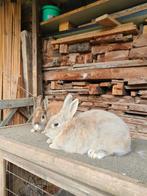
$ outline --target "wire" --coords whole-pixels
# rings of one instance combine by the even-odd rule
[[[53,196],[53,195],[42,189],[36,185],[28,181],[14,173],[8,170],[6,170],[7,173],[14,176],[19,179],[31,186],[30,189],[31,187],[34,192],[33,188],[38,189],[38,191],[40,191],[48,195],[49,196]],[[8,189],[8,188],[7,187],[7,189]],[[11,190],[10,189],[10,191],[11,191]]]
[[[15,76],[11,76],[11,79],[8,78],[10,78],[5,72],[4,74],[4,70],[3,72],[2,70],[3,78],[5,77],[6,78],[8,82],[15,82],[16,81],[14,77]],[[18,84],[17,83],[17,87],[21,89],[25,92],[32,96],[33,97],[34,97],[32,93],[27,90],[23,87]]]

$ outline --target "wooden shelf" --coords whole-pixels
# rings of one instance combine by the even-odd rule
[[[40,23],[42,31],[55,32],[58,28],[58,27],[61,22],[68,21],[72,24],[76,26],[85,23],[89,22],[93,19],[104,14],[110,14],[114,12],[120,11],[120,10],[129,8],[129,7],[137,5],[146,2],[146,0],[139,0],[141,1],[135,0],[112,0],[100,0],[85,6],[79,8],[56,17],[53,18],[47,21],[42,22]]]
[[[66,37],[57,39],[58,40],[54,40],[50,43],[54,45],[57,44],[66,44],[64,43],[68,44],[80,42],[90,40],[88,39],[92,39],[105,36],[112,35],[120,33],[124,33],[129,34],[129,33],[136,34],[138,31],[136,25],[135,25],[132,23],[125,23],[127,24],[120,25],[116,27],[110,29],[106,29],[102,31],[103,30],[97,30],[85,33],[83,33],[79,34]]]

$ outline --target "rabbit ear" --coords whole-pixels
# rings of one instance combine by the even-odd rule
[[[61,111],[66,113],[73,99],[73,96],[70,94],[68,94],[65,99],[63,105],[61,109]]]
[[[48,97],[46,96],[43,101],[43,105],[45,110],[49,109],[48,108]]]
[[[39,95],[36,100],[36,107],[43,106],[43,103],[42,105],[43,101],[43,96],[41,95]]]
[[[72,101],[68,109],[67,118],[71,119],[73,117],[77,110],[78,109],[79,99],[74,99],[76,100]]]

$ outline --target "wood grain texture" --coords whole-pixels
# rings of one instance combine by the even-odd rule
[[[19,98],[21,99],[16,99],[12,100],[14,99],[8,100],[10,99],[4,100],[0,100],[0,110],[5,109],[19,108],[20,107],[33,106],[34,104],[34,99],[32,98]]]
[[[106,14],[104,15],[103,15],[95,19],[95,21],[96,23],[101,25],[104,26],[108,27],[112,27],[122,24],[114,18],[107,14]]]
[[[26,127],[22,126],[17,127],[13,128],[10,127],[6,129],[1,129],[0,142],[0,149],[12,154],[25,160],[40,166],[48,170],[61,175],[67,178],[71,178],[75,181],[77,181],[84,184],[86,183],[87,187],[92,187],[110,194],[122,196],[127,195],[132,196],[137,195],[135,196],[146,195],[147,193],[147,189],[146,184],[142,183],[135,178],[130,177],[121,175],[123,173],[114,172],[108,169],[104,169],[100,166],[90,164],[82,159],[80,160],[58,151],[54,151],[49,149],[47,144],[45,143],[46,139],[44,135],[39,136],[35,135],[31,135],[28,125]],[[30,139],[26,141],[26,135]],[[128,157],[124,156],[121,161]],[[116,165],[118,159],[116,157]],[[12,136],[13,133],[15,133],[15,136]],[[131,162],[128,159],[128,164]],[[23,136],[25,133],[25,139]],[[140,161],[139,157],[137,161]],[[11,132],[11,137],[10,136],[10,130]],[[16,134],[17,132],[17,138]],[[132,155],[135,156],[135,154]],[[109,157],[110,159],[113,159]]]
[[[4,15],[4,11],[2,6],[0,6],[0,46],[1,50],[0,55],[0,101],[2,98],[2,93],[3,79],[3,59],[4,61],[3,57],[4,53],[3,55],[4,49],[3,51],[4,43],[4,26],[3,22],[4,23],[3,19]],[[1,110],[0,112],[0,122],[2,118],[1,114]]]
[[[132,23],[125,23],[127,24],[120,25],[116,27],[106,30],[99,30],[93,31],[86,33],[79,34],[77,35],[69,36],[64,38],[60,38],[56,40],[51,42],[51,44],[55,45],[56,44],[69,43],[67,44],[72,43],[81,42],[89,40],[95,38],[113,35],[115,34],[124,33],[129,34],[133,33],[137,33],[137,29],[136,25],[135,25]]]
[[[147,46],[143,47],[137,48],[132,48],[130,51],[129,58],[132,59],[147,59]]]
[[[42,30],[47,31],[54,31],[58,29],[58,25],[62,22],[65,21],[69,21],[73,24],[78,25],[85,24],[83,23],[89,22],[93,19],[106,13],[113,13],[119,11],[123,9],[130,8],[128,7],[134,6],[140,3],[144,3],[147,1],[143,0],[140,0],[139,2],[136,0],[133,1],[129,0],[116,0],[118,1],[112,0],[100,0],[95,2],[72,11],[66,13],[59,16],[53,18],[47,21],[41,22],[41,26]]]
[[[1,34],[0,39],[3,39],[0,42],[1,47],[2,51],[0,57],[0,99],[16,99],[19,95],[19,97],[23,97],[25,95],[22,93],[23,83],[24,82],[20,83],[20,79],[22,82],[22,67],[20,59],[20,42],[21,20],[21,0],[16,3],[14,3],[8,0],[4,1],[3,1],[0,7]],[[23,122],[20,116],[17,116],[14,121],[17,123],[22,122]],[[4,118],[9,112],[9,110],[4,110]]]
[[[4,153],[0,152],[0,194],[1,196],[5,196],[6,195],[5,188],[6,177],[5,172],[5,168],[6,170],[5,165],[5,160],[3,158],[3,154]]]
[[[36,96],[40,94],[42,94],[42,80],[41,63],[40,55],[39,42],[39,5],[39,1],[37,0],[38,1],[33,0],[32,5],[32,38],[33,36],[32,43],[32,54],[33,76],[33,95]]]
[[[145,78],[146,78],[147,68],[147,67],[136,67],[135,69],[132,67],[128,68],[124,68],[126,69],[118,68],[113,68],[105,69],[107,68],[101,69],[82,70],[76,71],[60,71],[56,72],[56,71],[45,72],[44,75],[44,79],[45,81],[58,80],[88,80],[93,79],[97,80],[108,79],[140,79],[140,77]]]
[[[24,87],[26,91],[25,93],[26,97],[29,97],[32,92],[32,54],[31,56],[32,52],[31,51],[32,47],[31,38],[31,34],[27,31],[22,31],[21,34],[21,41],[22,57],[23,74],[24,83]]]

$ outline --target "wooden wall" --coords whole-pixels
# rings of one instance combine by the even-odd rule
[[[20,57],[20,52],[21,52],[20,47],[20,43],[21,21],[21,0],[20,0],[16,2],[11,2],[10,0],[6,0],[1,2],[0,9],[0,50],[1,48],[0,55],[0,99],[14,99],[18,97],[23,97],[23,93],[21,88],[19,87],[23,85],[22,77],[22,69]],[[23,120],[21,119],[16,116],[15,122]],[[4,116],[6,116],[8,111],[4,111]]]

